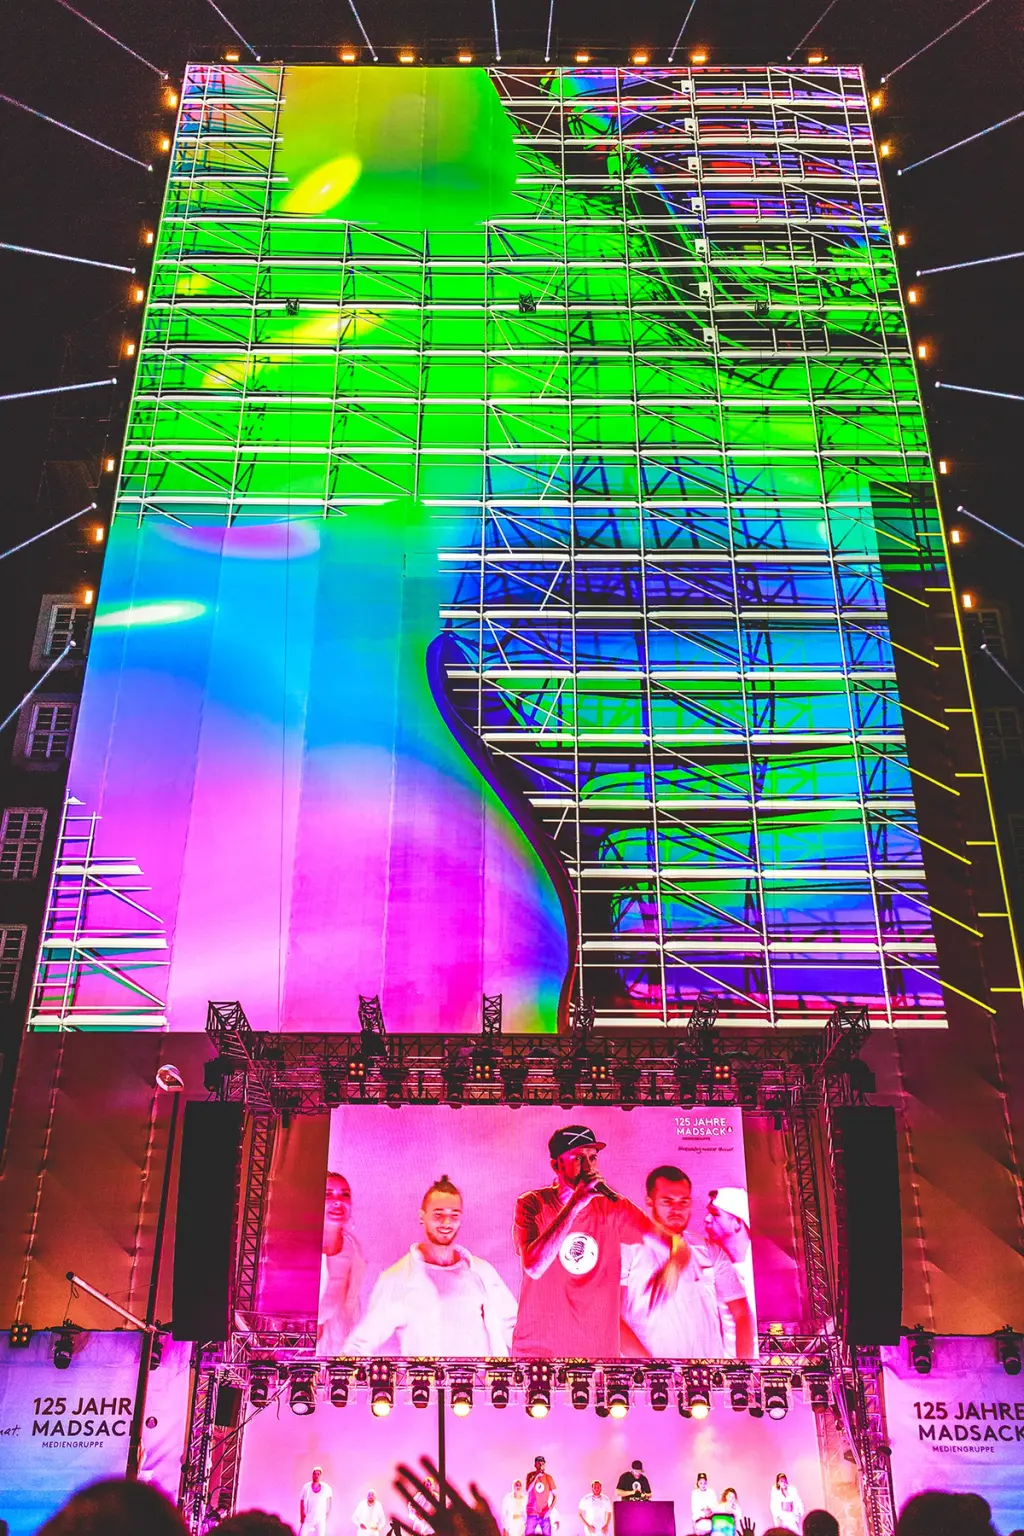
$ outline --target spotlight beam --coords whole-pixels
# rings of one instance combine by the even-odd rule
[[[168,77],[167,72],[162,70],[83,13],[74,8],[67,0],[57,0],[58,4],[98,33],[130,55],[165,81]]]
[[[261,62],[260,56],[244,36],[215,2],[215,0],[207,0],[207,2],[225,24],[238,39],[257,62]]]
[[[8,104],[26,112],[43,121],[58,127],[116,156],[151,172],[153,168],[152,164],[145,162],[90,135],[0,92],[0,100]]]
[[[812,25],[795,46],[791,52],[787,54],[787,61],[791,61],[796,53],[800,50],[817,29],[838,2],[838,0],[831,0],[825,10]]]
[[[966,516],[974,522],[999,535],[1021,548],[1024,549],[1024,542],[995,525],[988,522],[962,505],[958,505],[956,510],[958,515]]]
[[[30,254],[42,257],[132,274],[136,272],[136,267],[105,262],[62,253],[58,253],[4,242],[0,242],[0,249],[16,253]]]
[[[991,0],[981,0],[981,3],[935,37],[929,42],[895,67],[885,75],[881,76],[881,82],[884,83],[901,70],[917,59],[986,6]]]
[[[986,644],[982,643],[980,649],[994,664],[1022,695],[1024,695],[1024,687],[1010,671],[1000,658],[991,651]]]
[[[1024,110],[1022,110],[944,148],[929,155],[898,170],[897,175],[901,176],[914,169],[979,139],[998,129],[1024,117]]]
[[[378,55],[372,43],[359,13],[356,7],[355,0],[348,0],[349,7],[374,61],[378,62]]]
[[[501,62],[501,52],[497,8],[497,0],[491,0],[492,19],[496,61]]]
[[[917,277],[974,267],[981,265],[1001,262],[1024,257],[1024,251],[1008,253],[925,269],[921,269],[916,272]]]
[[[983,389],[936,381],[935,389],[943,389],[983,396],[1018,401],[1024,401],[1024,395]]]
[[[36,533],[19,544],[0,553],[0,561],[18,552],[79,518],[96,509],[96,502],[91,502],[86,506],[60,521]]]
[[[19,702],[0,724],[0,734],[17,717],[21,710],[52,674],[63,662],[72,650],[76,648],[76,643],[73,639],[69,638],[64,648],[41,676],[23,696]],[[101,1298],[112,1306],[107,1297]]]
[[[675,56],[694,10],[697,0],[692,0],[684,17],[683,21],[668,57],[668,63],[673,64],[675,60]]]
[[[549,0],[549,8],[545,49],[545,63],[550,62],[551,46],[555,0]]]
[[[7,401],[38,397],[109,386],[116,383],[116,379],[108,378],[83,383],[64,385],[34,390],[17,392],[0,395],[0,401]]]

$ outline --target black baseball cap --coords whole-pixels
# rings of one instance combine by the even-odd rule
[[[562,1127],[549,1139],[548,1148],[550,1156],[556,1158],[565,1153],[589,1146],[600,1150],[606,1147],[606,1143],[599,1141],[590,1127],[578,1124]]]

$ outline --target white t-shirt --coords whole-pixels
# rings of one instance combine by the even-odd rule
[[[722,1314],[731,1302],[745,1297],[744,1283],[731,1262],[719,1251],[713,1254],[700,1244],[690,1243],[690,1256],[673,1292],[651,1307],[647,1286],[669,1256],[667,1246],[656,1237],[623,1249],[623,1319],[652,1358],[658,1359],[731,1357],[723,1337]],[[731,1356],[735,1358],[735,1333]]]
[[[511,1536],[522,1536],[525,1530],[526,1512],[526,1497],[525,1492],[517,1496],[514,1492],[510,1491],[504,1497],[501,1508],[501,1528]]]
[[[586,1495],[580,1500],[579,1507],[580,1516],[600,1536],[610,1519],[612,1512],[612,1502],[605,1494],[597,1495],[591,1493]]]
[[[373,1533],[383,1533],[389,1523],[379,1499],[372,1504],[363,1498],[353,1513],[352,1519],[358,1530],[364,1529]]]
[[[691,1494],[691,1507],[692,1519],[696,1529],[698,1522],[706,1522],[706,1528],[710,1530],[710,1520],[717,1507],[718,1501],[716,1492],[708,1485],[703,1489],[695,1487]]]
[[[450,1265],[424,1264],[425,1273],[438,1295],[440,1328],[436,1353],[447,1356],[486,1357],[489,1353],[488,1337],[483,1319],[483,1310],[486,1294],[483,1283],[465,1259]]]
[[[321,1479],[319,1487],[315,1490],[311,1480],[306,1482],[301,1491],[301,1505],[305,1512],[305,1523],[310,1524],[322,1523],[326,1518],[329,1504],[333,1497],[333,1490],[327,1482]]]
[[[790,1483],[785,1491],[777,1487],[772,1488],[770,1498],[770,1506],[773,1524],[794,1533],[794,1536],[800,1536],[804,1511],[803,1501],[795,1487]]]

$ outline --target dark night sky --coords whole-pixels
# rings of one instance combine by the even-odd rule
[[[1024,429],[1024,403],[973,400],[934,392],[933,378],[1024,393],[1019,299],[1023,261],[928,280],[913,325],[935,348],[924,384],[936,452],[954,460],[954,475],[944,484],[950,509],[960,498],[982,515],[1024,536],[1017,466]],[[0,239],[131,263],[139,257],[138,231],[155,214],[161,180],[0,103]],[[159,129],[171,126],[157,77],[83,24],[55,0],[8,0],[3,21],[0,90],[148,160]],[[1018,0],[991,0],[979,14],[899,75],[889,88],[878,132],[896,145],[892,165],[905,164],[1024,107],[1022,21]],[[56,383],[70,341],[70,378],[99,377],[113,366],[133,312],[125,310],[126,277],[0,252],[4,343],[0,363],[4,391]],[[894,224],[913,233],[904,268],[908,280],[917,267],[1024,248],[1024,201],[1020,192],[1024,120],[904,177],[887,174]],[[871,83],[970,9],[970,0],[839,1],[813,37],[833,62],[864,63]],[[689,1],[555,0],[555,57],[568,61],[577,46],[587,45],[596,61],[625,61],[630,46],[647,45],[654,64],[665,60]],[[121,0],[79,0],[80,8],[176,78],[188,58],[219,57],[235,40],[205,0],[140,5]],[[686,40],[710,46],[713,64],[781,62],[824,9],[823,0],[753,4],[748,0],[697,0]],[[410,42],[434,58],[462,42],[490,57],[491,0],[356,0],[381,57]],[[223,7],[266,58],[328,59],[339,42],[359,40],[346,0],[224,0]],[[3,544],[73,507],[36,501],[51,409],[48,402],[0,405],[7,446]],[[549,0],[497,0],[504,61],[541,62]],[[972,578],[1011,600],[1024,565],[1002,542],[984,535],[973,541]],[[24,581],[29,567],[11,561],[4,579]]]

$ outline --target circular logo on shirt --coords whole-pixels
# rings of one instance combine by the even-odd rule
[[[574,1276],[582,1276],[592,1271],[597,1263],[599,1250],[596,1240],[588,1234],[577,1232],[571,1232],[564,1239],[559,1250],[559,1259],[564,1269]]]

